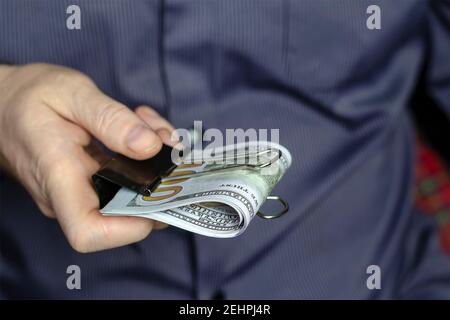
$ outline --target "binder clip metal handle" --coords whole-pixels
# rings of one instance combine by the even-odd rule
[[[188,178],[204,176],[209,175],[215,173],[220,173],[235,170],[240,168],[251,169],[261,169],[269,166],[281,158],[282,153],[278,149],[276,153],[270,149],[260,151],[252,155],[246,154],[242,155],[238,155],[234,157],[224,158],[220,160],[225,164],[227,160],[233,159],[234,163],[240,158],[244,158],[244,160],[250,160],[250,157],[255,157],[255,163],[251,163],[251,161],[241,164],[233,164],[202,171],[193,173],[188,175],[183,175],[183,178]],[[170,176],[170,175],[162,178],[161,182],[165,182],[179,179],[179,176]],[[259,157],[266,155],[270,156],[267,160],[263,161],[259,161]],[[214,158],[209,159],[202,159],[206,163],[209,161],[218,161]]]
[[[260,211],[257,212],[257,216],[261,218],[269,220],[278,218],[285,214],[289,209],[289,206],[287,202],[280,197],[278,196],[273,195],[269,195],[268,197],[267,195],[266,201],[269,200],[273,200],[277,201],[283,205],[283,208],[278,212],[273,213],[269,214],[263,213]]]

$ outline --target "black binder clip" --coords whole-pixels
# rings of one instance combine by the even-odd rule
[[[123,186],[145,196],[149,196],[156,188],[160,184],[162,177],[167,176],[176,168],[176,164],[172,163],[171,156],[172,148],[164,144],[161,151],[153,157],[147,160],[133,160],[118,154],[114,156],[98,171],[92,177],[94,186],[100,201],[100,208],[103,208],[115,195]]]

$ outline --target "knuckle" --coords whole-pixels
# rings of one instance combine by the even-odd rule
[[[83,223],[80,220],[76,225],[74,224],[71,225],[70,230],[66,233],[68,241],[72,248],[78,252],[83,253],[91,252],[99,249],[98,246],[99,242],[96,236],[96,232],[95,226],[89,224]]]
[[[52,219],[56,217],[56,216],[52,209],[47,206],[47,204],[46,204],[41,201],[35,201],[39,208],[39,209],[44,216]]]
[[[109,225],[104,221],[106,220],[101,219],[99,222],[99,227],[98,231],[99,233],[96,238],[100,238],[101,239],[106,243],[110,243],[112,239],[111,230],[109,227]]]
[[[146,238],[152,231],[155,226],[155,222],[153,220],[152,220],[145,221],[145,224],[142,224],[138,230],[136,230],[135,239],[136,242],[140,241]]]
[[[90,238],[83,232],[79,231],[73,233],[68,235],[68,241],[71,247],[76,251],[80,253],[87,253],[92,251]]]
[[[114,125],[116,123],[127,116],[127,113],[125,109],[115,103],[110,103],[100,108],[101,109],[98,114],[96,121],[96,129],[101,136],[105,136],[110,132]]]
[[[36,103],[39,98],[32,94],[28,100],[24,103],[20,103],[14,106],[10,111],[8,115],[11,124],[14,124],[13,130],[14,129],[18,132],[20,136],[36,137],[37,135],[41,135],[42,128],[47,128],[43,124],[49,125],[50,120],[47,116],[46,110],[39,109],[39,105]]]
[[[48,218],[53,219],[55,218],[55,214],[47,209],[45,208],[39,208],[41,212],[44,216]]]
[[[154,109],[150,107],[146,106],[139,106],[136,110],[136,111],[145,113],[148,117],[161,117],[159,113]]]
[[[85,253],[94,251],[102,249],[102,245],[106,243],[106,248],[110,246],[107,245],[112,241],[110,241],[111,233],[108,225],[104,223],[100,223],[99,225],[97,224],[90,225],[86,227],[76,227],[68,236],[68,240],[73,249],[81,253]]]
[[[32,64],[24,66],[24,73],[34,74],[33,81],[29,82],[23,95],[25,100],[28,101],[36,102],[36,98],[40,98],[40,100],[44,100],[43,97],[57,99],[59,96],[64,95],[64,88],[84,88],[94,83],[87,75],[80,71],[66,67],[40,63],[36,64]]]
[[[69,84],[72,85],[78,83],[91,83],[93,82],[87,75],[80,71],[68,67],[60,66],[53,66],[49,65],[45,70],[46,70],[43,75],[49,83],[53,83],[59,85]]]
[[[48,90],[48,85],[43,83],[44,82],[34,82],[29,84],[24,89],[20,91],[19,96],[19,101],[22,102],[18,104],[22,106],[23,107],[30,107],[34,105],[38,102],[41,101],[41,97],[47,94]]]
[[[151,225],[149,226],[143,230],[141,234],[140,235],[140,236],[137,241],[140,241],[144,239],[148,236],[149,236],[153,229],[153,225]]]
[[[80,71],[73,69],[65,68],[61,68],[61,70],[58,70],[54,76],[55,78],[56,83],[61,84],[67,84],[75,87],[80,86],[90,85],[94,83],[92,79],[85,74]]]
[[[69,165],[65,160],[61,159],[57,159],[50,153],[37,157],[33,164],[33,168],[34,176],[35,181],[41,185],[42,192],[47,198],[51,198],[54,191],[62,187],[63,181],[64,183],[64,178],[70,170]]]

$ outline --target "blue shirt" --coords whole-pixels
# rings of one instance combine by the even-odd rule
[[[14,64],[44,62],[68,66],[87,73],[106,94],[132,107],[142,104],[152,105],[176,127],[190,128],[195,120],[203,120],[203,128],[280,128],[280,142],[292,152],[294,164],[274,191],[286,198],[292,208],[283,218],[269,222],[255,218],[243,236],[227,240],[206,238],[173,228],[153,233],[144,241],[121,248],[90,254],[78,254],[69,247],[57,223],[42,216],[23,188],[5,176],[1,178],[1,220],[0,297],[75,298],[343,298],[450,297],[450,260],[438,249],[435,224],[412,208],[412,169],[414,161],[413,128],[407,111],[420,76],[424,75],[428,93],[450,114],[450,15],[448,1],[401,0],[341,1],[311,0],[294,1],[242,0],[215,1],[79,0],[1,0],[0,5],[0,60]],[[67,290],[66,285],[66,267],[74,263],[82,269],[82,290]],[[65,9],[73,3],[81,7],[81,30],[67,30]],[[382,272],[382,290],[369,290],[366,284],[369,265],[378,265]],[[381,8],[381,29],[368,30],[366,8],[375,3]]]

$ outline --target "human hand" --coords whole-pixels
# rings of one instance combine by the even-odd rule
[[[144,239],[156,225],[153,220],[136,217],[104,217],[99,213],[97,196],[91,184],[91,175],[99,169],[103,153],[92,143],[94,137],[111,150],[137,160],[150,158],[158,152],[162,146],[162,142],[169,143],[172,129],[169,123],[149,107],[141,106],[134,113],[125,106],[102,93],[90,78],[80,72],[64,67],[46,64],[31,64],[22,66],[0,66],[0,166],[19,180],[29,192],[44,215],[57,219],[71,246],[79,252],[89,252],[121,246]]]

